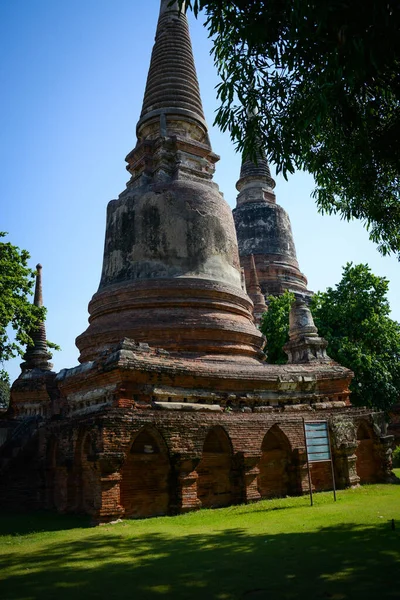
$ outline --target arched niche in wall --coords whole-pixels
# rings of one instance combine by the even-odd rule
[[[234,503],[236,499],[234,493],[232,460],[233,456],[232,449],[232,445],[229,436],[223,428],[218,425],[209,430],[204,442],[202,456],[201,460],[196,470],[198,475],[197,486],[197,495],[203,508],[227,506]]]
[[[265,434],[261,448],[261,458],[258,465],[260,472],[258,476],[258,490],[262,498],[280,497],[288,495],[291,491],[291,475],[290,473],[292,452],[290,444],[286,436],[276,424]]]
[[[120,501],[126,517],[137,518],[155,516],[168,514],[170,501],[170,485],[171,467],[167,447],[160,433],[153,427],[145,427],[136,436],[131,443],[121,472]]]
[[[365,421],[361,421],[358,426],[357,431],[356,466],[357,475],[360,477],[360,484],[377,482],[377,470],[378,457],[376,456],[375,443],[375,436],[372,427]]]
[[[68,478],[68,496],[69,510],[91,514],[95,514],[101,507],[101,492],[100,469],[97,460],[96,450],[94,438],[90,432],[82,431],[78,436],[75,452],[74,467],[70,470]]]

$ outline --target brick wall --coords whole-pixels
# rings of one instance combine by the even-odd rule
[[[202,507],[220,506],[257,500],[261,497],[281,496],[306,493],[308,486],[302,417],[281,411],[265,413],[202,413],[196,412],[111,409],[100,414],[51,422],[44,425],[36,435],[34,452],[24,453],[24,460],[18,460],[3,474],[0,484],[0,506],[56,508],[60,512],[87,512],[97,521],[113,519],[118,516],[141,517],[162,514],[172,514]],[[379,436],[373,426],[371,414],[350,409],[323,414],[329,420],[339,488],[359,482],[383,480],[387,467]],[[333,488],[329,462],[312,465],[312,484],[316,491]]]

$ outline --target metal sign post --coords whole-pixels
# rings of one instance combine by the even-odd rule
[[[330,463],[331,461],[331,471],[332,475],[333,489],[334,500],[336,503],[336,492],[335,477],[334,473],[333,456],[331,450],[331,444],[330,439],[329,432],[328,430],[327,434],[329,446],[329,451],[331,458]]]
[[[313,505],[312,484],[311,480],[310,465],[308,455],[307,441],[307,437],[305,424],[305,420],[303,417],[303,426],[305,442],[306,451],[307,459],[308,482],[309,484],[310,504],[312,507]]]
[[[312,421],[306,422],[303,417],[303,424],[307,457],[308,478],[309,483],[311,507],[313,505],[312,490],[310,467],[310,463],[317,462],[330,462],[331,466],[334,498],[336,502],[336,490],[333,461],[327,421]]]

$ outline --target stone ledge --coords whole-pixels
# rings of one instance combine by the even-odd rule
[[[153,404],[154,408],[161,410],[171,410],[194,411],[222,412],[223,410],[220,405],[211,405],[196,403],[172,402],[154,402]]]
[[[312,408],[316,410],[334,409],[341,408],[345,408],[347,404],[343,401],[328,401],[326,402],[320,402],[313,404],[312,403]]]

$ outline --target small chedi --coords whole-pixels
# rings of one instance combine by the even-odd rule
[[[212,178],[217,157],[212,151],[205,122],[193,58],[187,20],[169,0],[162,0],[142,111],[137,127],[137,144],[127,157],[130,179],[124,192],[108,206],[103,269],[99,288],[89,304],[89,327],[77,339],[80,366],[53,373],[46,350],[44,325],[33,337],[34,346],[28,349],[20,376],[12,386],[10,411],[0,422],[3,443],[0,449],[0,505],[4,508],[42,508],[89,513],[95,522],[178,513],[204,507],[222,506],[308,491],[307,463],[302,420],[328,420],[338,487],[388,479],[390,472],[390,437],[386,435],[383,414],[350,407],[349,396],[350,371],[329,359],[325,341],[319,337],[306,302],[306,280],[298,269],[288,217],[274,202],[273,185],[266,162],[243,164],[235,220],[247,285],[243,285],[233,214]],[[255,324],[266,307],[263,293],[280,293],[283,286],[299,292],[291,313],[288,365],[268,365],[263,352],[264,339]],[[312,486],[316,491],[332,487],[329,463],[316,463],[312,468]],[[41,273],[38,269],[36,302],[41,303]],[[269,221],[266,229],[256,230],[256,219]]]

